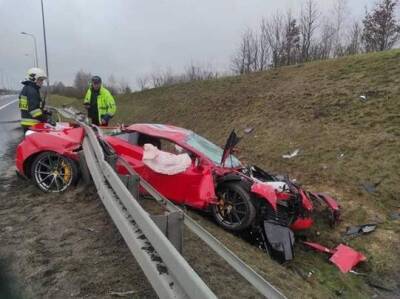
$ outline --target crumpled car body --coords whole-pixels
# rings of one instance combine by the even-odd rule
[[[276,176],[269,173],[256,166],[245,166],[233,155],[234,149],[239,139],[233,131],[229,137],[223,149],[204,138],[189,130],[173,126],[156,124],[134,124],[123,129],[120,134],[106,137],[106,141],[111,145],[118,155],[124,158],[138,173],[161,193],[175,203],[184,205],[197,209],[211,211],[218,224],[229,230],[237,232],[244,231],[250,231],[254,234],[258,234],[266,250],[274,257],[282,261],[293,259],[294,232],[310,228],[313,223],[314,201],[325,203],[331,212],[329,221],[333,225],[339,221],[340,213],[340,208],[336,200],[327,194],[308,192],[284,176]],[[162,150],[173,152],[175,148],[180,148],[192,158],[192,164],[183,172],[173,175],[166,175],[153,170],[143,164],[143,146],[149,143]],[[119,173],[128,173],[121,165]],[[234,196],[241,197],[243,202],[235,201]],[[248,207],[239,211],[240,205]],[[246,216],[239,214],[246,212]],[[233,214],[236,208],[237,215]]]
[[[45,123],[39,123],[30,129],[24,138],[17,147],[16,152],[16,168],[18,173],[23,176],[28,178],[31,176],[30,171],[30,167],[35,158],[41,153],[46,152],[54,152],[78,162],[79,158],[78,152],[82,147],[82,143],[84,136],[84,129],[78,126],[67,123],[58,124],[57,128]]]
[[[205,138],[189,130],[169,125],[155,124],[134,124],[108,133],[104,132],[101,137],[118,155],[131,165],[138,174],[164,196],[176,204],[210,212],[218,224],[229,231],[253,233],[272,256],[282,261],[287,261],[293,259],[294,232],[307,229],[313,225],[312,215],[314,208],[313,202],[317,201],[325,203],[331,212],[330,223],[334,224],[339,220],[340,208],[335,199],[325,194],[309,192],[297,185],[286,177],[273,175],[256,166],[245,166],[234,155],[234,149],[239,140],[233,131],[230,135],[223,149]],[[78,161],[76,149],[80,147],[84,135],[82,128],[72,127],[55,132],[50,130],[39,130],[24,139],[17,149],[17,170],[23,175],[28,173],[29,161],[32,156],[43,150],[51,150]],[[147,143],[158,149],[175,155],[186,154],[191,158],[190,164],[179,173],[169,174],[157,172],[157,167],[149,167],[143,162],[144,147]],[[127,169],[117,162],[116,168],[121,175],[128,174]]]

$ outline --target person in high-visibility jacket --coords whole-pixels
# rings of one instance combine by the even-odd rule
[[[19,108],[21,112],[21,121],[20,123],[25,132],[29,127],[41,122],[46,121],[46,117],[44,107],[44,102],[41,97],[40,93],[40,89],[42,86],[44,81],[47,77],[46,73],[42,69],[38,68],[30,68],[27,72],[26,79],[22,83],[24,86],[21,91],[19,95]]]
[[[88,116],[95,125],[107,126],[109,122],[114,115],[116,111],[116,106],[115,101],[109,90],[106,89],[102,84],[101,78],[98,76],[93,76],[91,80],[90,86],[86,93],[84,100],[84,105],[88,112]]]

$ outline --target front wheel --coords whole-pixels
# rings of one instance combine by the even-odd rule
[[[217,188],[218,203],[212,207],[212,214],[217,223],[226,229],[232,231],[239,231],[248,228],[253,222],[256,216],[256,211],[249,194],[239,183],[225,183]]]
[[[54,152],[43,152],[37,156],[33,162],[31,170],[31,177],[40,189],[45,192],[64,192],[71,184],[75,184],[78,178],[78,168],[75,162],[66,157]]]

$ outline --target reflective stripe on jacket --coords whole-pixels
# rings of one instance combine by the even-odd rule
[[[20,123],[21,125],[22,126],[29,127],[34,125],[40,123],[40,121],[35,119],[26,119],[22,118]]]
[[[111,94],[105,87],[101,86],[99,92],[99,94],[97,98],[98,114],[98,120],[100,124],[101,122],[102,117],[106,115],[107,114],[112,117],[115,114],[116,110],[116,106],[115,101],[112,95]],[[90,87],[87,91],[84,100],[84,104],[90,104],[91,100],[91,98],[92,88]]]

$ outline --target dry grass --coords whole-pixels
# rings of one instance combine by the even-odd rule
[[[306,291],[310,286],[316,296],[335,297],[341,290],[346,297],[360,297],[371,296],[372,292],[366,285],[366,279],[383,276],[386,281],[392,279],[392,271],[398,272],[399,262],[399,233],[398,224],[388,219],[388,212],[399,209],[400,179],[400,50],[348,57],[342,59],[311,63],[237,77],[183,84],[140,92],[118,97],[118,112],[114,122],[134,123],[139,122],[169,123],[191,129],[222,145],[230,131],[235,127],[241,136],[245,127],[253,127],[254,131],[243,139],[240,145],[242,159],[276,173],[288,173],[309,189],[328,192],[338,197],[343,208],[343,223],[334,231],[329,230],[322,220],[309,234],[310,238],[331,245],[341,242],[341,235],[347,225],[381,221],[378,230],[371,235],[348,241],[350,245],[365,252],[369,260],[360,269],[370,274],[368,278],[342,274],[328,263],[324,257],[299,250],[296,259],[289,268],[296,268],[303,272],[314,270],[313,278],[307,280],[303,297],[311,295]],[[300,156],[290,160],[281,159],[281,155],[300,147]],[[360,185],[365,182],[377,185],[375,193],[368,193]],[[77,100],[53,97],[53,103],[77,104]],[[279,274],[273,281],[285,288],[289,287],[286,282],[279,283]],[[293,281],[302,278],[293,269]],[[368,101],[360,101],[360,95],[367,95]],[[264,270],[273,276],[275,271]],[[317,231],[321,232],[321,236],[315,237]]]

